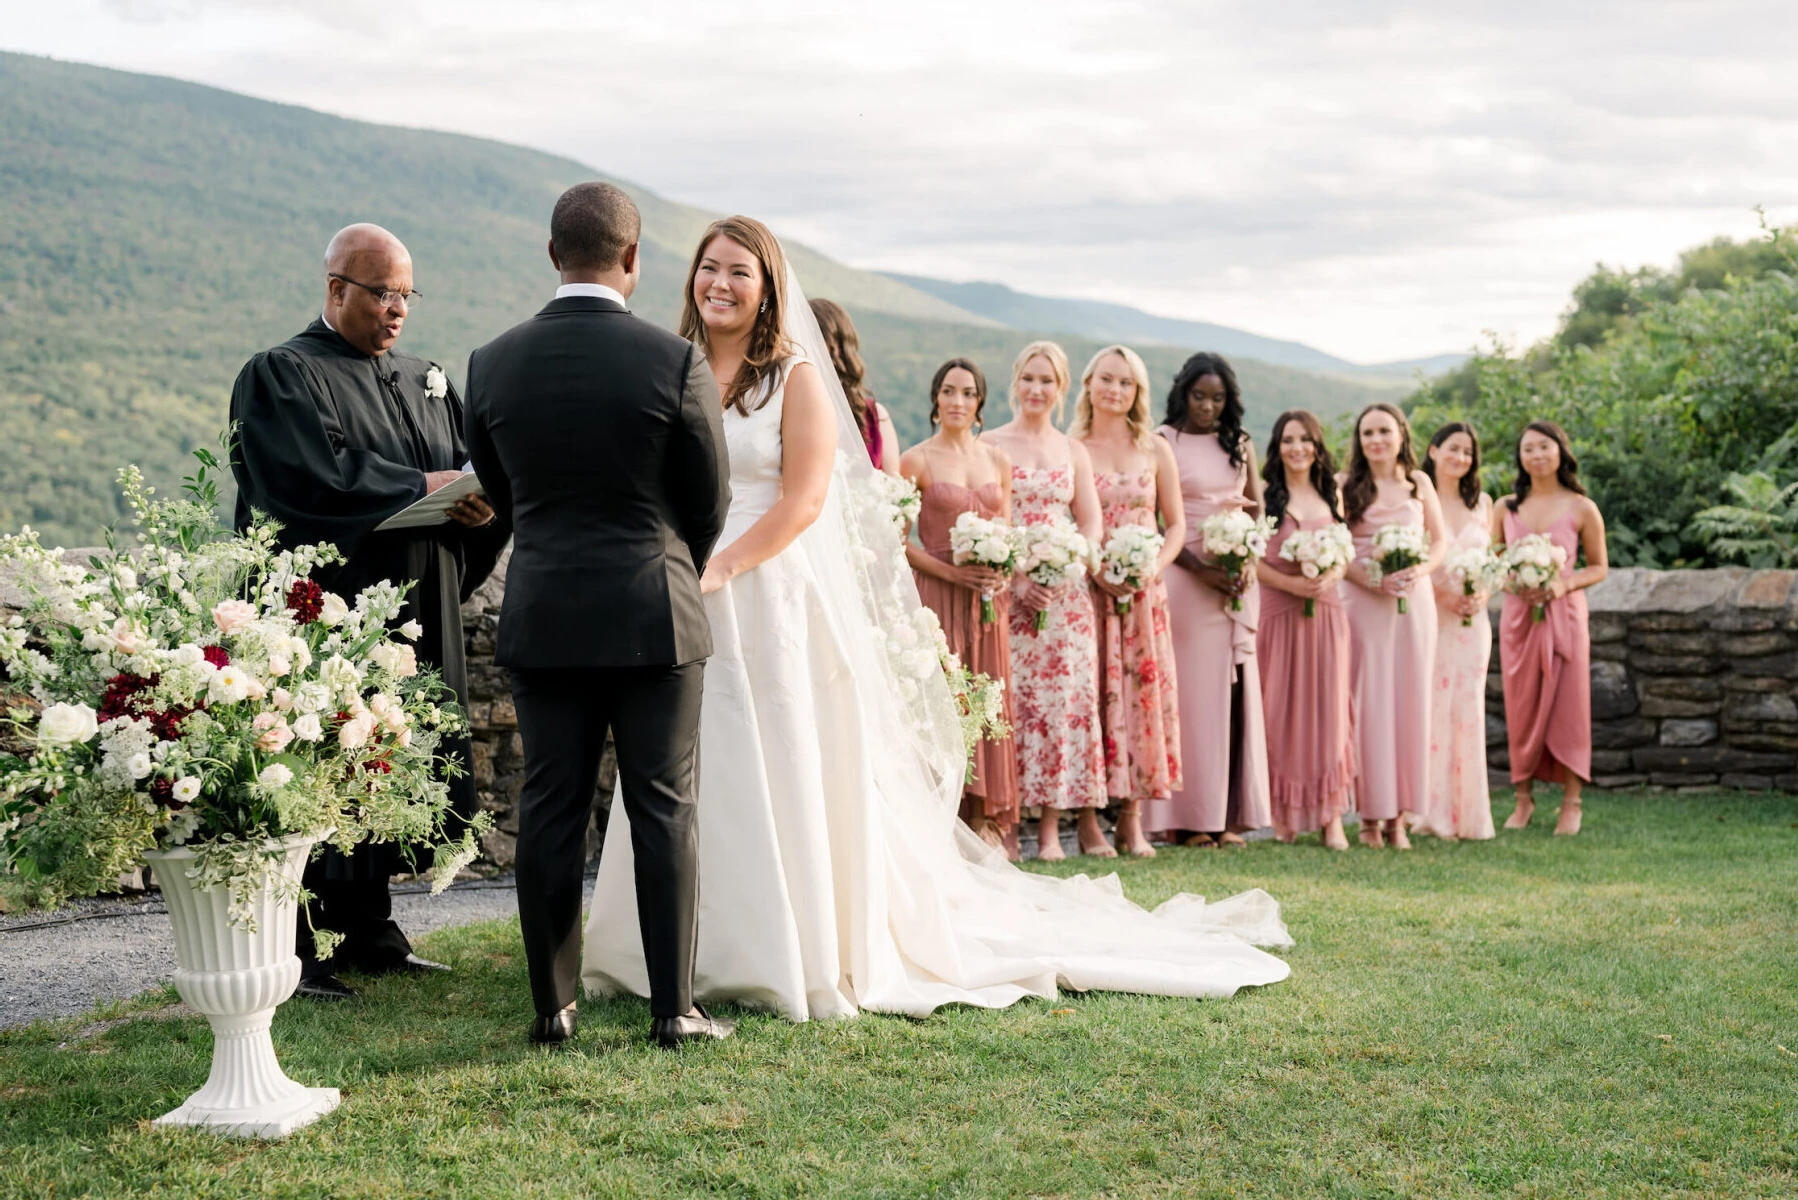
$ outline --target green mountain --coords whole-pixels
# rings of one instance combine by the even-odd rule
[[[409,244],[423,301],[410,318],[403,344],[459,376],[469,350],[539,308],[556,282],[543,253],[547,215],[561,189],[596,172],[571,160],[483,139],[360,123],[184,82],[0,52],[0,395],[0,424],[8,443],[0,462],[0,530],[31,523],[53,542],[88,544],[119,515],[112,482],[117,465],[135,461],[165,489],[177,479],[193,446],[209,443],[224,420],[230,383],[246,357],[300,329],[318,311],[323,246],[335,229],[357,219],[383,223]],[[910,441],[926,432],[927,381],[937,362],[956,353],[977,358],[1002,394],[1012,354],[1030,335],[897,280],[848,267],[799,245],[788,245],[809,294],[840,299],[862,327],[872,385]],[[643,211],[646,279],[634,305],[648,319],[673,323],[686,262],[708,215],[628,184]],[[1257,429],[1283,406],[1307,405],[1329,416],[1394,392],[1389,381],[1357,382],[1243,360],[1238,366]],[[1158,381],[1170,378],[1183,350],[1150,346],[1145,354]],[[1091,339],[1063,338],[1076,367],[1096,348]]]

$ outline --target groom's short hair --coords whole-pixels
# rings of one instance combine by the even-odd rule
[[[565,269],[590,271],[610,269],[618,265],[626,249],[640,239],[640,216],[636,205],[623,190],[609,183],[594,181],[577,184],[566,190],[557,201],[551,216],[550,239],[558,260]]]

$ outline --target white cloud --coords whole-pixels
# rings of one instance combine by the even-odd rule
[[[557,0],[366,4],[356,0],[75,0],[25,8],[0,33],[8,47],[176,75],[361,118],[482,134],[567,154],[679,200],[758,214],[853,263],[1002,281],[1025,290],[1107,299],[1300,339],[1360,361],[1466,347],[1488,329],[1527,339],[1549,330],[1572,285],[1595,261],[1662,261],[1710,235],[1752,233],[1755,203],[1798,219],[1798,64],[1784,3],[1226,3],[926,2],[887,7],[767,3],[730,8],[684,0],[637,6]]]

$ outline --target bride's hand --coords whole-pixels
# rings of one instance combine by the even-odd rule
[[[711,594],[720,590],[728,580],[727,574],[718,567],[716,560],[708,563],[700,582],[700,589],[702,596]]]

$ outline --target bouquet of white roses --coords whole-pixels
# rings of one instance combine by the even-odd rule
[[[1127,587],[1132,594],[1142,590],[1165,545],[1165,538],[1154,529],[1137,525],[1126,525],[1114,529],[1105,541],[1100,557],[1102,577],[1111,584]],[[1130,611],[1132,600],[1130,596],[1113,599],[1117,615],[1124,615]]]
[[[949,536],[952,559],[956,565],[981,565],[1008,575],[1014,572],[1018,565],[1018,545],[1013,528],[1000,520],[982,517],[977,512],[967,511],[959,515],[951,528]],[[984,590],[981,594],[981,619],[983,624],[991,624],[997,618],[992,593]]]
[[[1567,561],[1567,553],[1546,534],[1529,534],[1506,546],[1502,555],[1507,590],[1519,591],[1543,588],[1559,575]],[[1546,615],[1545,605],[1537,603],[1532,606],[1532,622],[1542,622]]]
[[[872,476],[882,507],[902,539],[911,525],[915,524],[921,510],[921,493],[914,482],[902,476],[889,475],[883,471],[875,471]]]
[[[1462,595],[1470,597],[1489,592],[1500,585],[1505,575],[1505,564],[1486,547],[1467,547],[1452,553],[1445,562],[1444,569],[1448,578],[1462,589]],[[1462,627],[1470,627],[1473,622],[1472,616],[1462,616]]]
[[[0,563],[12,567],[25,607],[0,627],[0,659],[7,683],[0,729],[0,884],[37,904],[100,892],[151,850],[185,844],[197,854],[190,875],[201,887],[226,886],[233,921],[244,928],[288,836],[326,837],[345,850],[364,840],[437,845],[433,872],[439,890],[475,855],[484,815],[445,846],[448,790],[439,775],[459,769],[439,753],[441,738],[462,728],[462,718],[435,674],[420,669],[411,641],[423,632],[414,622],[389,630],[402,608],[402,589],[382,581],[349,601],[323,590],[310,574],[342,558],[331,545],[275,549],[276,526],[261,520],[239,535],[216,520],[218,458],[203,449],[185,499],[156,501],[135,467],[120,471],[121,486],[140,534],[129,552],[113,544],[85,564],[67,563],[29,530],[0,540]],[[335,939],[320,933],[321,955]]]
[[[1018,527],[1021,547],[1022,571],[1033,581],[1046,588],[1058,588],[1070,581],[1084,577],[1091,552],[1089,543],[1072,524],[1063,520]],[[1035,612],[1034,629],[1040,632],[1047,627],[1048,613],[1045,609]]]
[[[935,612],[921,605],[912,611],[910,619],[896,622],[889,628],[876,627],[876,635],[885,647],[903,701],[914,702],[933,671],[943,673],[956,708],[967,759],[965,770],[971,781],[973,769],[972,754],[979,741],[1003,739],[1012,732],[1003,715],[1003,681],[970,671],[950,649]]]
[[[1425,561],[1428,553],[1428,538],[1423,526],[1393,523],[1379,527],[1373,537],[1368,572],[1371,581],[1377,584],[1384,575],[1419,565]],[[1400,615],[1408,613],[1408,598],[1400,594],[1397,598],[1397,610]]]
[[[1229,601],[1231,611],[1242,611],[1241,584],[1252,564],[1263,557],[1274,530],[1272,523],[1265,517],[1257,518],[1240,509],[1231,508],[1219,511],[1204,519],[1201,528],[1204,551],[1214,559],[1237,587]]]
[[[1299,566],[1300,572],[1306,579],[1316,579],[1354,561],[1354,546],[1352,533],[1345,524],[1332,523],[1318,529],[1294,531],[1281,546],[1280,557]],[[1306,617],[1315,617],[1315,597],[1306,597],[1302,613]]]

